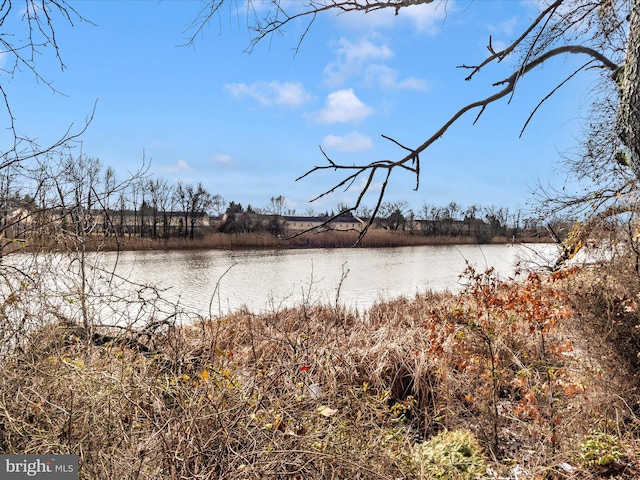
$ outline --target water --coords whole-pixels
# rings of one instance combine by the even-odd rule
[[[378,301],[417,294],[427,291],[457,291],[462,287],[459,277],[468,261],[478,269],[493,267],[505,278],[512,274],[516,263],[522,260],[535,261],[541,254],[551,259],[555,246],[541,245],[520,246],[516,245],[465,245],[461,246],[430,246],[372,249],[251,250],[168,251],[123,252],[117,260],[117,273],[143,283],[151,283],[167,289],[163,296],[200,315],[220,315],[245,307],[257,313],[307,302],[339,303],[353,309],[366,309]],[[108,253],[105,259],[108,265],[115,262],[115,254]]]

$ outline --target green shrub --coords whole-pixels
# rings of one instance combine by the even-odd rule
[[[598,466],[607,467],[623,458],[619,437],[599,431],[588,435],[585,440],[580,446],[580,458],[584,466]]]
[[[423,476],[429,475],[437,479],[471,480],[479,477],[485,473],[485,460],[480,446],[474,435],[466,429],[460,429],[451,431],[444,431],[423,443],[415,444],[412,449],[412,459],[420,470]]]

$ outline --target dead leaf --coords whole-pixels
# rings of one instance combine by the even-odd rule
[[[330,417],[334,416],[337,412],[337,409],[333,409],[327,406],[322,406],[318,407],[317,411],[319,415],[325,416],[326,417]]]

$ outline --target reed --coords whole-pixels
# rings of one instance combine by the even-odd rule
[[[354,246],[358,238],[358,231],[325,231],[317,233],[308,233],[292,237],[276,236],[264,233],[211,233],[194,239],[184,238],[157,239],[134,237],[89,237],[84,240],[84,246],[87,250],[96,251],[187,250],[214,249],[266,249],[289,248],[346,248]],[[429,236],[386,230],[371,230],[357,245],[362,248],[384,248],[409,246],[477,244],[477,240],[470,237]],[[77,247],[70,238],[66,242],[50,244],[46,242],[27,241],[25,245],[11,245],[12,251],[23,249],[29,251],[42,250],[59,251]],[[525,243],[538,243],[551,240],[546,238],[525,238],[518,241]],[[509,239],[502,237],[494,237],[491,243],[498,244],[511,243]]]

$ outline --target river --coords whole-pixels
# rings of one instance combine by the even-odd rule
[[[367,309],[376,302],[429,291],[457,291],[463,287],[460,278],[467,261],[479,269],[494,267],[499,274],[505,278],[513,274],[516,263],[523,262],[528,266],[542,262],[540,255],[551,259],[556,246],[536,245],[485,245],[429,246],[368,249],[364,248],[344,249],[161,251],[127,252],[120,253],[117,262],[117,273],[138,282],[154,284],[166,289],[164,297],[198,314],[218,316],[245,307],[257,313],[300,304],[302,302],[340,304],[352,309]],[[115,263],[115,254],[107,253],[105,259],[109,265]]]

